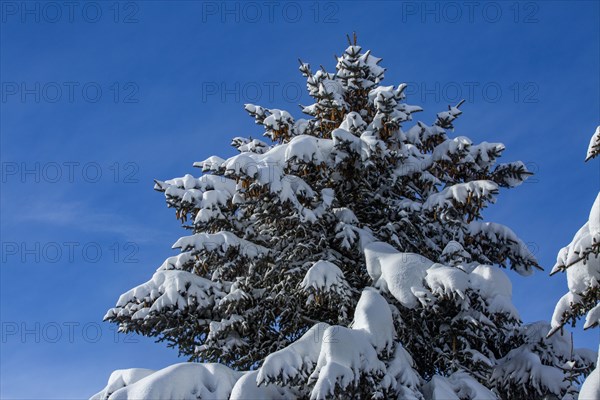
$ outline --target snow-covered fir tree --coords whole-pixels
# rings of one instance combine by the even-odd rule
[[[215,156],[194,164],[203,174],[156,182],[156,190],[161,191],[188,233],[174,244],[182,253],[166,259],[149,281],[123,294],[104,319],[119,324],[120,331],[141,333],[169,343],[194,362],[178,364],[157,372],[139,369],[114,371],[106,388],[93,398],[173,398],[288,399],[292,398],[497,399],[575,398],[577,378],[590,370],[597,358],[593,351],[571,350],[570,341],[561,333],[546,338],[550,325],[542,322],[524,326],[511,300],[511,282],[501,268],[510,268],[524,276],[541,267],[515,232],[500,224],[482,221],[482,210],[494,201],[501,188],[515,188],[530,175],[522,162],[497,163],[505,147],[500,143],[473,143],[468,137],[451,135],[461,103],[439,113],[430,124],[419,121],[406,127],[421,108],[404,103],[406,85],[381,86],[385,70],[376,56],[358,46],[355,39],[337,60],[334,73],[299,62],[313,104],[301,108],[307,118],[297,119],[287,111],[248,104],[245,109],[263,129],[266,141],[236,137],[232,144],[240,153],[227,159]]]
[[[598,326],[600,322],[600,195],[599,192],[589,214],[588,220],[578,231],[569,245],[561,249],[557,257],[557,261],[551,273],[566,272],[569,291],[560,300],[556,306],[552,321],[553,332],[570,322],[573,326],[579,317],[586,316],[584,327],[586,329]],[[590,141],[586,161],[600,155],[600,125]]]
[[[579,317],[585,316],[584,330],[600,326],[600,191],[592,206],[588,220],[577,232],[569,245],[560,250],[557,257],[557,261],[551,273],[566,272],[569,291],[557,302],[552,320],[552,328],[548,336],[551,336],[562,329],[564,325],[570,323],[574,326]],[[586,380],[581,390],[580,400],[591,400],[600,398],[600,368],[597,364],[595,369]],[[598,126],[590,141],[585,161],[588,161],[600,155],[600,126]]]

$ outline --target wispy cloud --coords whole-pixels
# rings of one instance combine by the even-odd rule
[[[140,243],[156,242],[160,241],[160,231],[154,227],[141,223],[121,214],[102,210],[80,201],[72,201],[61,199],[50,199],[46,198],[29,204],[27,213],[20,213],[16,218],[9,208],[3,211],[5,222],[32,222],[84,232],[117,235],[123,239]]]

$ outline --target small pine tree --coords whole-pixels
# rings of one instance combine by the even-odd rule
[[[568,354],[535,333],[540,327],[523,326],[511,299],[511,282],[497,265],[528,275],[540,266],[524,244],[507,226],[481,220],[481,211],[498,196],[500,189],[518,186],[530,175],[522,162],[496,163],[505,148],[501,143],[474,143],[465,136],[449,137],[462,103],[438,114],[431,125],[419,121],[407,130],[402,129],[421,108],[404,103],[406,85],[380,86],[385,71],[379,59],[349,39],[349,46],[339,58],[333,74],[300,61],[300,69],[314,103],[301,109],[310,118],[297,120],[287,111],[247,104],[246,110],[263,129],[270,142],[236,137],[231,144],[241,153],[227,159],[214,156],[195,164],[205,174],[156,182],[155,188],[165,194],[168,205],[191,234],[174,243],[181,253],[167,259],[148,282],[125,293],[104,318],[119,325],[121,331],[141,333],[169,343],[193,361],[221,363],[235,369],[251,369],[231,387],[230,398],[330,398],[512,398],[523,399],[552,394],[561,398],[574,390],[571,385],[550,381],[561,375],[560,365],[569,361],[587,368],[591,361],[577,352]],[[514,370],[525,359],[529,368]],[[108,388],[99,398],[110,396]]]

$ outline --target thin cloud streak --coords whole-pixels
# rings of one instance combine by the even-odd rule
[[[33,204],[26,213],[18,214],[18,218],[14,218],[15,213],[6,213],[6,222],[34,222],[71,230],[79,230],[90,233],[96,233],[118,235],[127,240],[135,241],[137,243],[164,243],[164,236],[156,229],[142,223],[131,221],[128,217],[112,212],[101,211],[83,202],[68,201],[64,200],[50,202],[46,199]]]

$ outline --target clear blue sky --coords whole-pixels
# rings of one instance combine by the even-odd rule
[[[448,3],[438,2],[274,2],[272,8],[262,3],[180,1],[96,2],[76,4],[2,1],[1,5],[1,221],[1,398],[85,398],[101,389],[113,369],[135,367],[159,368],[178,361],[176,351],[142,337],[115,335],[114,328],[100,321],[122,292],[147,280],[165,258],[176,253],[169,247],[183,233],[161,194],[152,191],[153,181],[199,172],[190,165],[213,154],[225,156],[235,153],[229,145],[231,137],[260,134],[243,109],[243,103],[252,102],[273,108],[287,108],[299,117],[298,103],[308,104],[297,59],[334,69],[334,57],[346,48],[345,34],[356,30],[361,45],[384,59],[387,85],[410,82],[408,102],[426,108],[419,118],[431,123],[434,114],[463,97],[467,100],[455,132],[477,141],[503,142],[508,146],[503,159],[524,161],[538,174],[528,183],[500,195],[497,204],[486,211],[486,219],[507,224],[531,246],[546,271],[525,279],[513,274],[514,300],[525,321],[549,320],[556,300],[567,290],[565,276],[548,277],[558,249],[568,243],[587,216],[599,187],[599,161],[583,163],[589,138],[600,121],[599,2],[575,1]],[[575,330],[575,346],[598,346],[598,332]]]

